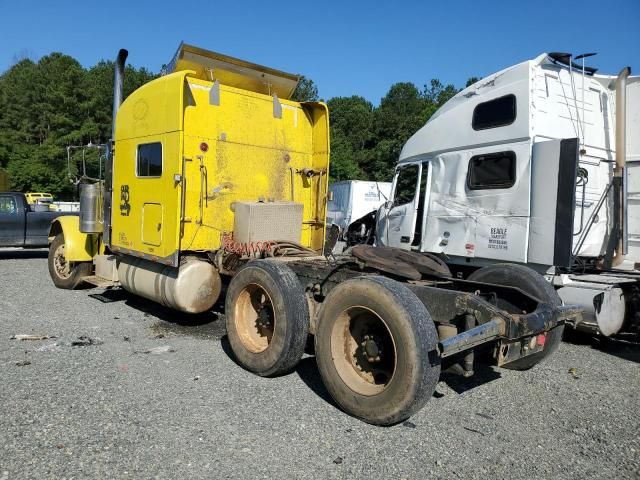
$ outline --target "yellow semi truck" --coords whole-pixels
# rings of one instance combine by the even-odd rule
[[[334,400],[347,412],[370,423],[386,425],[402,421],[421,408],[433,394],[442,365],[459,364],[467,376],[473,374],[474,351],[485,348],[495,364],[516,369],[528,369],[556,350],[564,320],[579,314],[548,292],[543,278],[524,268],[519,285],[491,284],[455,279],[441,258],[389,248],[358,246],[348,255],[337,258],[331,256],[336,230],[325,228],[329,158],[329,117],[325,103],[291,101],[299,77],[182,43],[164,75],[139,88],[122,103],[122,78],[127,51],[121,49],[115,65],[113,139],[106,147],[104,179],[79,178],[81,205],[79,217],[60,217],[51,224],[49,270],[55,286],[72,289],[84,282],[104,287],[120,287],[184,313],[207,312],[224,295],[224,312],[229,342],[240,365],[262,376],[279,375],[294,369],[303,354],[310,334],[315,337],[315,352],[321,377]]]

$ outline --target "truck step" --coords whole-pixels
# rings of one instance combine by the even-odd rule
[[[88,276],[83,279],[85,282],[101,288],[106,288],[113,287],[119,285],[119,283],[94,275],[92,276]]]

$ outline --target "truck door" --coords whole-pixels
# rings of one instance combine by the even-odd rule
[[[124,140],[117,142],[113,175],[112,244],[117,250],[175,266],[178,264],[180,200],[180,176],[182,168],[182,145],[180,131]]]
[[[19,246],[23,246],[24,243],[25,215],[24,205],[19,207],[14,196],[15,195],[0,195],[0,247]]]
[[[398,167],[393,184],[392,201],[386,203],[380,208],[377,228],[378,236],[378,243],[382,245],[408,249],[421,238],[424,212],[424,207],[426,203],[426,190],[428,173],[427,163],[415,163]]]

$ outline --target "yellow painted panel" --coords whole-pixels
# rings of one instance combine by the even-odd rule
[[[312,120],[306,110],[298,103],[285,100],[279,100],[282,107],[282,119],[273,117],[273,97],[222,85],[220,85],[220,106],[209,105],[209,90],[212,84],[201,80],[189,78],[187,95],[189,99],[185,107],[185,134],[223,140],[227,142],[309,153],[313,151],[312,137],[313,133]]]
[[[308,111],[312,121],[313,129],[313,168],[319,170],[323,170],[325,173],[321,180],[319,178],[321,195],[317,196],[318,203],[316,204],[317,212],[317,218],[322,221],[321,233],[314,236],[314,244],[312,248],[319,250],[324,246],[328,197],[330,146],[329,114],[328,109],[326,104],[319,102],[310,102],[302,105]]]
[[[186,191],[185,210],[189,221],[185,223],[182,250],[206,250],[219,248],[221,233],[233,231],[234,216],[232,205],[234,201],[283,200],[301,202],[304,206],[303,219],[314,218],[315,194],[316,178],[308,179],[294,173],[294,197],[291,196],[291,168],[295,170],[311,164],[312,155],[293,152],[286,152],[247,145],[233,144],[196,137],[185,136],[185,156],[192,159],[185,162]],[[310,233],[318,228],[304,225],[302,239],[303,244],[310,246],[314,245]],[[211,145],[207,154],[197,155],[202,140]],[[200,209],[202,203],[202,214]]]
[[[84,233],[79,230],[79,216],[73,215],[67,216],[57,217],[52,223],[50,231],[50,241],[54,235],[61,231],[63,234],[65,242],[65,255],[68,261],[91,261],[98,252],[99,246],[99,234],[90,234]]]
[[[212,83],[188,78],[188,101],[185,108],[185,131],[184,142],[186,190],[185,209],[187,220],[183,227],[182,250],[214,250],[220,246],[222,232],[232,232],[234,216],[231,206],[236,201],[280,200],[301,202],[304,207],[303,213],[302,244],[319,250],[323,245],[328,163],[328,129],[326,125],[326,107],[321,104],[302,105],[295,102],[281,101],[282,118],[274,117],[273,97],[224,86],[220,87],[219,105],[211,105],[208,100]],[[308,178],[300,173],[305,169],[323,170],[323,174]],[[203,142],[207,144],[206,153],[199,148]],[[316,131],[325,139],[314,140]],[[316,146],[321,149],[321,153],[315,151]]]
[[[184,101],[183,97],[185,77],[193,72],[187,71],[181,71],[172,74],[160,77],[144,85],[132,93],[122,104],[117,114],[115,137],[116,141],[181,130],[182,130]]]
[[[142,216],[143,217],[141,234],[142,238],[142,243],[154,246],[160,246],[162,241],[163,204],[157,203],[144,203],[143,205]]]

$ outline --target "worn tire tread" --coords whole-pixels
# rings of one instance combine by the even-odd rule
[[[379,276],[367,276],[348,280],[335,287],[324,301],[318,316],[318,327],[315,338],[316,357],[319,370],[328,391],[339,406],[348,413],[369,423],[379,425],[393,425],[405,420],[421,409],[432,396],[440,376],[440,360],[437,350],[438,337],[435,325],[426,307],[406,285],[388,278]],[[398,327],[412,337],[412,341],[396,349],[396,354],[407,356],[416,371],[415,382],[405,389],[399,388],[405,384],[403,378],[394,384],[395,379],[386,387],[395,389],[390,393],[394,399],[393,404],[375,403],[382,398],[382,393],[367,397],[353,392],[341,379],[334,366],[331,353],[331,331],[335,320],[334,315],[353,305],[349,305],[349,295],[359,284],[362,289],[368,288],[370,295],[379,295],[385,297],[384,301],[390,301],[393,309],[401,313],[394,318],[385,318],[385,323],[397,322]],[[364,398],[369,405],[365,406]]]
[[[250,261],[239,270],[230,282],[225,301],[225,312],[227,331],[232,349],[239,363],[248,370],[261,376],[269,377],[281,375],[292,371],[297,365],[303,355],[309,332],[309,310],[304,290],[293,270],[282,262],[270,259]],[[278,301],[272,298],[273,303],[279,302],[285,311],[280,313],[281,319],[284,314],[286,325],[286,337],[283,341],[281,351],[277,353],[277,360],[273,362],[267,362],[264,355],[252,353],[244,347],[235,329],[234,311],[233,307],[240,291],[258,275],[257,271],[264,273],[272,280],[276,293],[281,297]],[[272,348],[273,342],[268,348]]]

